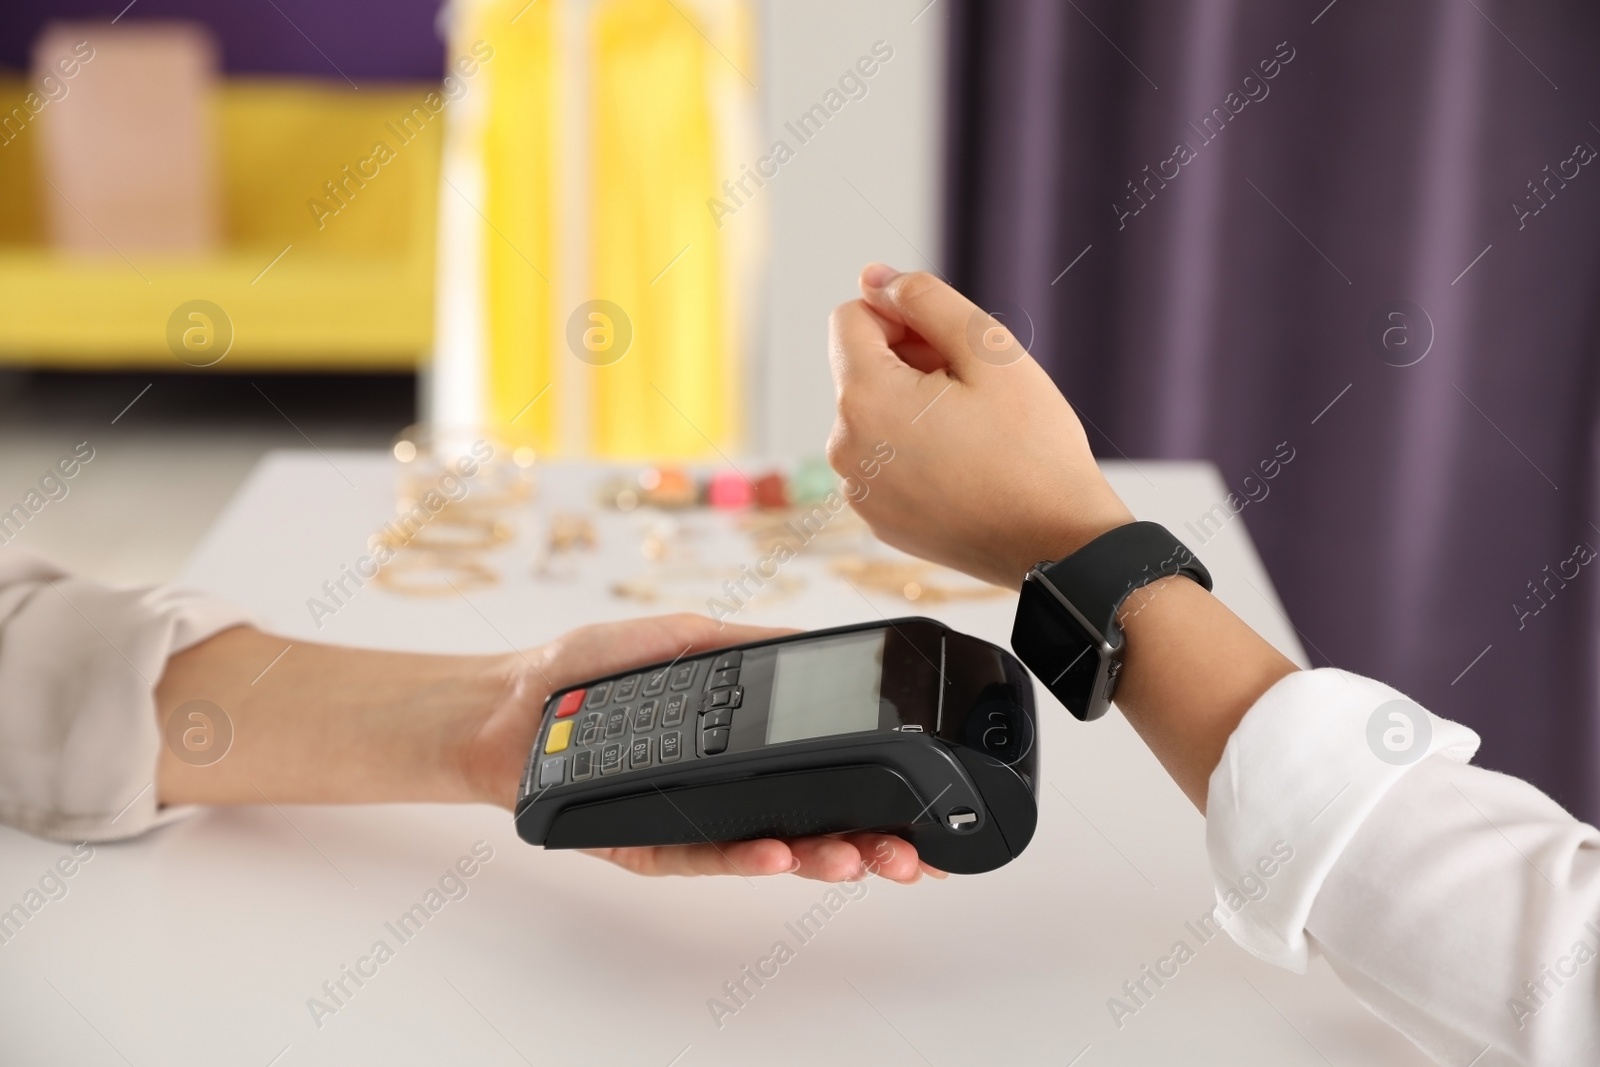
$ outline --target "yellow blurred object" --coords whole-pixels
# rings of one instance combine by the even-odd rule
[[[482,213],[495,231],[483,245],[487,284],[488,408],[490,423],[502,438],[513,445],[544,451],[554,447],[555,403],[531,404],[552,382],[553,282],[557,208],[556,153],[560,134],[558,104],[557,4],[516,2],[491,3],[472,11],[461,29],[460,41],[475,40],[493,29],[498,61],[492,72],[492,99],[481,134],[486,186]]]
[[[716,32],[735,55],[740,54],[738,26],[696,25],[702,13],[694,4],[681,9],[668,0],[615,0],[600,7],[594,32],[592,84],[593,145],[591,274],[595,296],[618,304],[632,320],[633,345],[623,359],[596,368],[591,389],[591,448],[600,455],[677,457],[700,456],[737,436],[735,401],[740,394],[726,336],[722,246],[705,197],[718,185],[713,68],[729,62],[712,49],[711,35]]]
[[[434,260],[440,133],[445,117],[421,106],[438,87],[430,84],[348,87],[279,79],[229,79],[215,96],[224,246],[219,253],[182,257],[106,249],[103,257],[66,256],[44,247],[42,198],[57,195],[38,175],[37,129],[26,129],[0,148],[0,362],[44,366],[186,368],[169,347],[169,317],[190,300],[210,301],[231,319],[233,341],[221,366],[285,369],[413,369],[433,343]],[[23,81],[0,81],[0,114],[28,91]],[[381,164],[373,158],[380,142],[389,150]]]
[[[754,33],[748,0],[457,0],[451,9],[451,55],[459,55],[475,39],[492,36],[498,57],[486,75],[481,108],[455,117],[445,149],[446,195],[440,251],[440,319],[434,370],[434,419],[441,425],[489,425],[499,438],[542,454],[576,450],[612,457],[698,457],[737,447],[740,435],[740,362],[757,219],[721,231],[707,200],[750,150],[757,117],[753,71]],[[458,215],[452,195],[471,206]]]

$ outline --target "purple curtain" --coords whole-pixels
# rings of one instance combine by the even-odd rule
[[[302,75],[364,84],[368,80],[430,80],[443,76],[444,46],[433,25],[442,0],[136,0],[51,0],[40,4],[14,3],[0,6],[0,66],[27,70],[34,38],[46,23],[56,21],[127,22],[182,19],[209,25],[220,43],[227,73]]]
[[[1203,0],[1181,5],[1144,0],[958,0],[953,9],[947,256],[955,282],[1014,326],[1078,408],[1101,455],[1213,459],[1237,498],[1176,532],[1199,551],[1219,522],[1243,521],[1256,541],[1313,660],[1373,675],[1483,734],[1482,764],[1531,779],[1588,820],[1600,817],[1600,686],[1595,678],[1600,622],[1600,511],[1595,504],[1600,333],[1600,6],[1577,0],[1534,5],[1495,0],[1279,0]]]

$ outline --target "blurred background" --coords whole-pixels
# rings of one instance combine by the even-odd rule
[[[1035,0],[780,4],[775,0],[237,0],[65,0],[0,14],[0,509],[82,440],[93,443],[94,464],[9,537],[99,578],[169,579],[262,453],[276,447],[378,449],[485,427],[521,461],[595,456],[658,465],[762,457],[800,481],[832,421],[825,318],[869,259],[940,272],[1012,327],[1072,399],[1104,458],[1213,460],[1233,494],[1177,532],[1199,551],[1224,522],[1246,522],[1313,660],[1377,676],[1485,734],[1485,763],[1530,778],[1591,821],[1600,815],[1600,604],[1595,578],[1600,259],[1599,9],[1573,2],[1526,6],[1498,0],[1197,0],[1191,3]]]
[[[67,4],[0,12],[0,364],[6,475],[24,486],[56,444],[35,431],[74,417],[101,428],[151,385],[112,431],[138,446],[108,450],[107,475],[125,494],[109,506],[123,535],[109,544],[66,515],[42,514],[27,537],[46,537],[62,562],[117,580],[168,579],[258,455],[274,446],[384,446],[405,425],[483,426],[544,455],[717,459],[718,451],[815,457],[831,423],[832,389],[822,355],[828,310],[852,291],[855,271],[889,239],[937,248],[943,21],[903,3],[868,12],[838,1],[799,9],[744,0],[528,3],[259,0],[225,7],[179,0]],[[638,337],[631,349],[573,359],[568,327],[591,328],[583,305],[603,292],[618,311],[609,330]]]

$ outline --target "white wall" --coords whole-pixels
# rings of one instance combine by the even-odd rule
[[[762,197],[770,240],[765,310],[751,354],[747,451],[788,458],[821,453],[832,420],[833,392],[826,360],[827,318],[834,305],[857,295],[855,280],[861,266],[875,258],[904,269],[925,268],[940,253],[939,208],[945,93],[945,32],[949,4],[943,0],[763,0],[763,65],[756,80],[763,90],[767,146],[782,137],[796,154],[757,195]],[[803,144],[783,126],[815,104],[881,39],[893,49],[893,57],[868,80],[866,97],[848,102],[813,139]],[[739,226],[743,211],[725,223]]]

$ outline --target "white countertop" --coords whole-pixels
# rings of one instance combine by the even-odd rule
[[[504,812],[480,806],[272,807],[205,811],[135,842],[103,847],[0,953],[0,1061],[90,1064],[638,1064],[655,1067],[756,1063],[965,1064],[1425,1064],[1419,1053],[1359,1007],[1319,960],[1303,978],[1258,963],[1223,937],[1200,943],[1186,925],[1212,905],[1202,821],[1118,714],[1079,725],[1042,692],[1040,824],[1021,858],[993,874],[901,887],[873,880],[830,898],[828,886],[786,878],[642,880],[580,855],[525,846]],[[550,511],[592,511],[598,467],[545,467],[539,497],[516,516],[517,539],[489,556],[502,581],[461,598],[405,598],[369,583],[318,630],[305,601],[365,551],[366,538],[394,512],[394,462],[380,453],[282,452],[263,460],[191,560],[182,582],[235,598],[289,638],[434,651],[494,651],[541,642],[572,626],[650,611],[607,590],[650,566],[638,549],[650,514],[598,513],[599,551],[565,565],[563,580],[535,578],[531,559]],[[1221,598],[1285,652],[1304,658],[1239,518],[1202,546],[1186,528],[1227,492],[1209,464],[1107,463],[1108,476],[1139,517],[1165,522],[1206,560]],[[805,555],[783,569],[803,587],[757,594],[737,621],[810,627],[921,613],[1004,646],[1014,598],[919,603],[853,590]],[[387,927],[481,839],[494,851],[467,887],[404,944]],[[725,516],[701,512],[681,518],[679,543],[714,568],[756,562],[758,550]],[[0,908],[18,900],[68,848],[0,828]],[[1118,1029],[1106,1002],[1182,939],[1196,954]],[[707,1004],[782,939],[795,956],[719,1029]],[[306,1001],[384,939],[394,953],[334,1014],[315,1023]],[[835,905],[820,933],[801,943],[786,925],[816,904]],[[703,608],[708,590],[680,580],[657,609]]]

